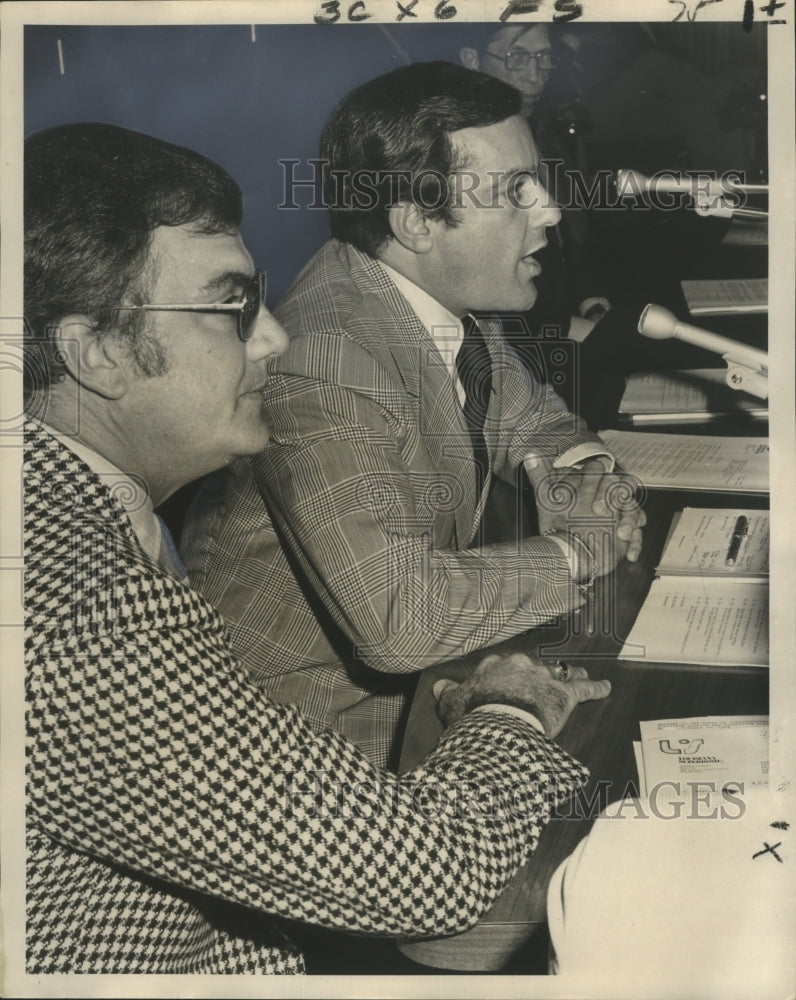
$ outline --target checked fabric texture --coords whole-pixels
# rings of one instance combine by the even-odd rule
[[[551,809],[586,780],[585,769],[522,721],[492,713],[467,717],[449,730],[423,766],[399,778],[376,770],[357,748],[334,733],[315,734],[295,708],[273,704],[231,655],[224,622],[203,598],[163,572],[141,551],[123,509],[99,477],[34,422],[26,428],[24,465],[27,748],[27,973],[289,973],[303,971],[302,959],[284,933],[282,917],[376,935],[436,936],[460,931],[477,921],[533,849]],[[479,793],[511,788],[511,808],[445,809],[465,783]]]
[[[227,619],[237,655],[274,699],[299,705],[316,728],[332,728],[350,737],[381,765],[388,760],[404,698],[399,677],[511,637],[582,604],[561,549],[548,538],[536,537],[483,550],[470,546],[480,521],[489,486],[479,481],[470,434],[449,371],[428,332],[379,263],[334,239],[325,245],[302,272],[276,313],[290,336],[289,348],[274,364],[264,405],[274,444],[205,483],[190,513],[180,549],[193,583]],[[602,445],[547,387],[535,382],[506,343],[497,324],[485,324],[484,335],[493,362],[487,421],[484,430],[490,474],[515,484],[519,465],[530,449],[552,460],[583,441]]]

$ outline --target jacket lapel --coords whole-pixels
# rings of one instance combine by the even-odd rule
[[[420,428],[424,443],[443,483],[459,484],[455,492],[457,500],[453,511],[459,548],[464,548],[472,538],[479,521],[488,490],[485,485],[480,494],[476,495],[478,485],[469,431],[449,372],[434,342],[409,304],[382,268],[366,256],[355,251],[368,278],[372,282],[394,318],[393,328],[385,338],[385,344],[391,353],[408,393],[418,399]]]

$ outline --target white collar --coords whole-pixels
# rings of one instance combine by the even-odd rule
[[[153,561],[158,562],[162,537],[160,523],[155,514],[147,486],[139,477],[124,473],[103,456],[75,437],[60,433],[47,424],[43,424],[46,430],[87,465],[97,475],[102,479],[103,483],[125,510],[135,534],[144,551]]]
[[[377,261],[409,303],[436,346],[455,385],[460,402],[464,402],[464,393],[459,381],[456,369],[456,359],[464,337],[464,330],[462,321],[413,281],[382,261]]]

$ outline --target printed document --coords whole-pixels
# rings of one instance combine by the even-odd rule
[[[768,492],[769,441],[763,437],[730,437],[605,430],[599,434],[626,472],[634,474],[646,487],[705,490],[716,490],[724,492]]]
[[[628,377],[618,413],[634,424],[646,422],[706,422],[712,414],[732,415],[741,412],[746,418],[767,419],[768,409],[761,400],[749,394],[732,389],[726,382],[727,367],[719,369],[674,370],[648,373],[636,373]]]
[[[682,280],[681,284],[691,316],[741,313],[764,313],[768,311],[768,280],[764,278],[739,280]]]
[[[619,655],[620,659],[648,663],[685,663],[732,667],[767,667],[769,658],[768,623],[769,590],[767,581],[753,579],[739,580],[710,577],[668,576],[654,580],[648,595]]]
[[[718,789],[730,786],[745,789],[767,787],[769,764],[769,716],[710,716],[695,718],[640,721],[641,741],[636,755],[642,794],[646,797],[654,787],[667,783],[682,789],[690,783],[711,783]]]
[[[699,508],[686,508],[674,516],[672,527],[656,575],[706,575],[726,577],[764,577],[768,576],[769,528],[770,516],[768,511],[755,510]],[[741,522],[743,526],[736,552],[732,552],[734,535]]]

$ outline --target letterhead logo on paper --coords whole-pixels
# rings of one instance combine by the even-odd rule
[[[668,739],[664,740],[659,740],[659,748],[662,753],[685,756],[697,754],[704,743],[704,739],[700,738],[694,740],[682,739],[678,740],[678,745],[673,747]]]

